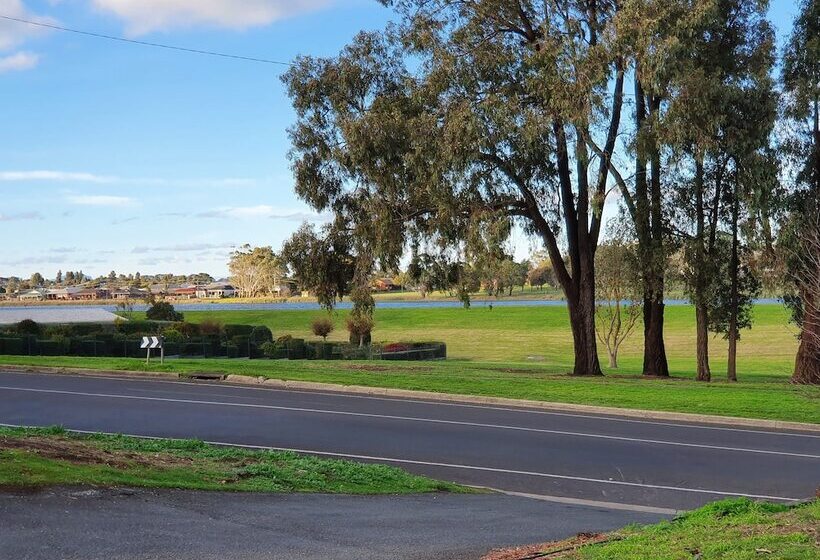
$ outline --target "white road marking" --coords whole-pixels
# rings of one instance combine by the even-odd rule
[[[425,461],[386,457],[342,453],[283,447],[257,445],[205,440],[204,443],[217,446],[231,447],[260,450],[279,451],[287,451],[297,453],[368,461],[438,467],[528,476],[602,484],[704,494],[741,497],[792,502],[800,502],[805,498],[797,498],[713,490],[621,481],[547,473],[458,464]],[[173,439],[154,436],[147,436],[132,434],[113,433],[69,429],[65,431],[87,434],[123,435],[129,437],[156,440]],[[34,428],[31,426],[18,426],[10,424],[0,424],[0,426]]]
[[[412,398],[363,395],[340,392],[240,385],[227,382],[216,383],[184,381],[177,381],[160,378],[144,378],[114,376],[102,374],[96,375],[73,376],[79,379],[88,378],[137,383],[150,383],[157,382],[177,385],[194,386],[220,387],[246,391],[260,391],[327,396],[341,398],[361,399],[455,407],[565,417],[626,423],[632,423],[690,429],[737,432],[792,437],[820,439],[820,435],[785,431],[762,430],[659,421],[609,416],[591,413],[585,414],[552,411],[527,408],[524,404],[520,407],[505,407],[494,405],[474,404],[432,400],[427,400],[423,397]],[[38,373],[6,371],[0,371],[3,374],[27,376],[36,375],[55,375]],[[728,423],[732,420],[731,416],[726,418]],[[70,373],[56,375],[71,376]]]
[[[157,397],[100,393],[46,389],[24,388],[0,386],[1,390],[117,399],[153,401],[211,406],[220,406],[332,415],[383,419],[403,421],[472,427],[526,432],[628,442],[736,452],[816,459],[820,459],[820,455],[701,444],[606,435],[505,425],[413,417],[342,411],[260,404]]]

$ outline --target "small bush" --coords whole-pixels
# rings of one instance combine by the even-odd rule
[[[164,330],[162,335],[165,341],[171,343],[176,343],[183,342],[186,338],[180,331],[175,328],[171,328]]]
[[[260,350],[266,358],[272,358],[276,357],[277,351],[278,349],[275,343],[271,341],[264,342],[260,347]]]
[[[253,343],[257,345],[273,341],[273,335],[271,331],[268,327],[264,326],[257,326],[251,331],[250,338]]]
[[[186,339],[198,336],[200,333],[199,325],[192,323],[185,322],[181,322],[174,325],[174,328],[183,335]]]
[[[17,333],[22,334],[33,335],[37,335],[41,334],[42,330],[40,325],[34,321],[30,319],[25,319],[16,324],[16,329]]]
[[[314,319],[312,323],[312,331],[314,335],[321,337],[326,341],[328,335],[334,330],[334,326],[333,321],[329,318],[323,317]]]
[[[350,334],[350,340],[352,344],[356,344],[362,346],[369,344],[370,340],[371,332],[374,326],[374,322],[372,318],[364,316],[355,318],[351,317],[347,319],[347,328]]]
[[[160,321],[166,321],[179,322],[183,321],[183,314],[175,310],[172,304],[162,301],[153,304],[146,312],[146,316],[149,320]]]
[[[284,335],[279,337],[278,337],[275,342],[276,345],[280,347],[286,347],[288,344],[293,338],[291,335]]]

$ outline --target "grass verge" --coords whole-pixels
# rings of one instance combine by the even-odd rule
[[[59,428],[36,429],[18,428],[0,428],[0,488],[32,488],[54,485],[87,485],[111,487],[136,487],[289,493],[294,492],[360,494],[401,494],[439,491],[466,492],[470,490],[454,484],[412,475],[400,469],[388,466],[318,458],[289,452],[269,451],[255,451],[209,445],[197,440],[144,439],[124,436],[73,434]]]
[[[647,379],[635,374],[592,378],[571,377],[554,368],[544,365],[505,363],[482,363],[453,360],[442,362],[409,363],[348,361],[291,361],[207,359],[169,359],[162,366],[156,361],[147,366],[143,360],[118,358],[30,357],[0,356],[0,365],[84,368],[110,372],[121,371],[161,371],[170,373],[211,372],[278,379],[439,392],[443,393],[499,397],[649,410],[680,412],[813,423],[820,423],[820,387],[793,385],[777,377],[763,376],[751,377],[739,383],[717,382],[706,384],[675,376],[667,380]]]
[[[611,534],[599,535],[584,534],[568,540],[490,553],[483,560],[539,559],[590,560],[636,560],[640,559],[667,560],[695,559],[702,560],[750,560],[755,559],[782,560],[815,560],[820,557],[820,500],[797,506],[787,506],[755,502],[745,499],[732,499],[713,503],[671,521],[643,527],[635,526]]]

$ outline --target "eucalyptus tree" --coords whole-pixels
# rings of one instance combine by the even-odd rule
[[[634,180],[630,181],[613,171],[626,208],[634,223],[643,284],[644,330],[644,374],[667,376],[668,368],[663,335],[664,317],[665,269],[671,246],[669,241],[672,233],[669,205],[676,197],[675,178],[669,173],[685,154],[697,183],[692,201],[696,224],[694,249],[700,261],[708,261],[707,232],[717,214],[707,217],[703,180],[706,160],[714,155],[730,128],[738,126],[748,114],[739,115],[734,105],[744,94],[744,90],[757,87],[765,92],[766,73],[771,65],[771,31],[765,19],[765,3],[754,0],[624,0],[616,18],[617,44],[633,79],[634,113],[630,148],[634,158]],[[708,379],[708,355],[705,351],[707,317],[703,305],[698,305],[699,371]],[[697,294],[705,291],[706,275],[699,272]]]
[[[740,295],[738,276],[740,268],[739,221],[742,212],[751,220],[757,219],[756,203],[767,201],[774,184],[765,152],[776,115],[776,105],[770,73],[774,59],[774,34],[766,18],[765,4],[748,0],[710,0],[698,3],[700,16],[684,21],[689,55],[678,61],[668,78],[670,92],[657,136],[675,152],[672,160],[677,163],[677,178],[669,181],[674,187],[674,199],[684,220],[676,220],[682,227],[672,227],[686,238],[685,253],[689,265],[688,290],[696,311],[697,380],[711,380],[708,348],[710,313],[723,293],[730,294],[722,304],[730,340],[729,378],[735,378],[734,370]],[[724,256],[719,252],[722,228],[731,230],[731,246]],[[729,289],[721,290],[723,272]]]
[[[817,289],[816,279],[820,276],[820,244],[816,241],[820,234],[820,131],[820,3],[816,0],[800,0],[800,9],[784,54],[782,79],[784,88],[785,116],[792,124],[795,133],[786,147],[796,171],[792,191],[790,220],[785,229],[785,245],[790,245],[789,278],[794,289],[795,316],[801,324],[801,338],[792,379],[798,383],[820,383],[820,294]]]
[[[395,266],[409,243],[422,242],[441,248],[470,245],[477,231],[509,231],[516,224],[543,244],[568,304],[575,351],[574,374],[601,375],[596,343],[594,258],[602,223],[602,212],[621,128],[625,61],[611,47],[618,0],[382,0],[396,11],[399,23],[382,32],[361,33],[336,58],[299,58],[284,78],[298,117],[291,133],[297,194],[319,211],[331,211],[376,258]]]

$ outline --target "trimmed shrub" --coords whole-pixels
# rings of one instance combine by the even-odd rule
[[[178,312],[174,309],[173,305],[167,302],[161,301],[153,304],[146,312],[146,316],[149,320],[160,321],[182,322],[184,317],[182,313]]]
[[[16,324],[16,332],[20,334],[29,335],[37,335],[41,334],[42,330],[41,326],[36,322],[30,319],[25,319]]]
[[[315,318],[311,326],[313,334],[320,337],[326,341],[327,337],[334,329],[334,323],[330,318],[326,317]]]
[[[283,347],[287,346],[287,344],[294,338],[290,335],[284,335],[279,337],[278,337],[275,342],[277,346]]]
[[[224,327],[224,333],[227,338],[231,339],[236,336],[240,336],[242,335],[249,336],[253,331],[254,327],[253,325],[233,324],[225,324]]]
[[[257,345],[262,345],[263,343],[272,342],[273,340],[273,335],[270,329],[266,326],[257,326],[251,331],[250,336],[251,342]]]
[[[174,328],[183,335],[184,338],[192,338],[200,335],[200,331],[199,327],[197,324],[185,322],[180,322],[175,324],[173,328]]]
[[[158,334],[161,330],[161,325],[154,321],[130,321],[118,324],[116,328],[119,332],[131,335],[153,335]]]
[[[274,358],[278,349],[275,343],[270,341],[264,343],[259,347],[263,355],[268,358]]]

